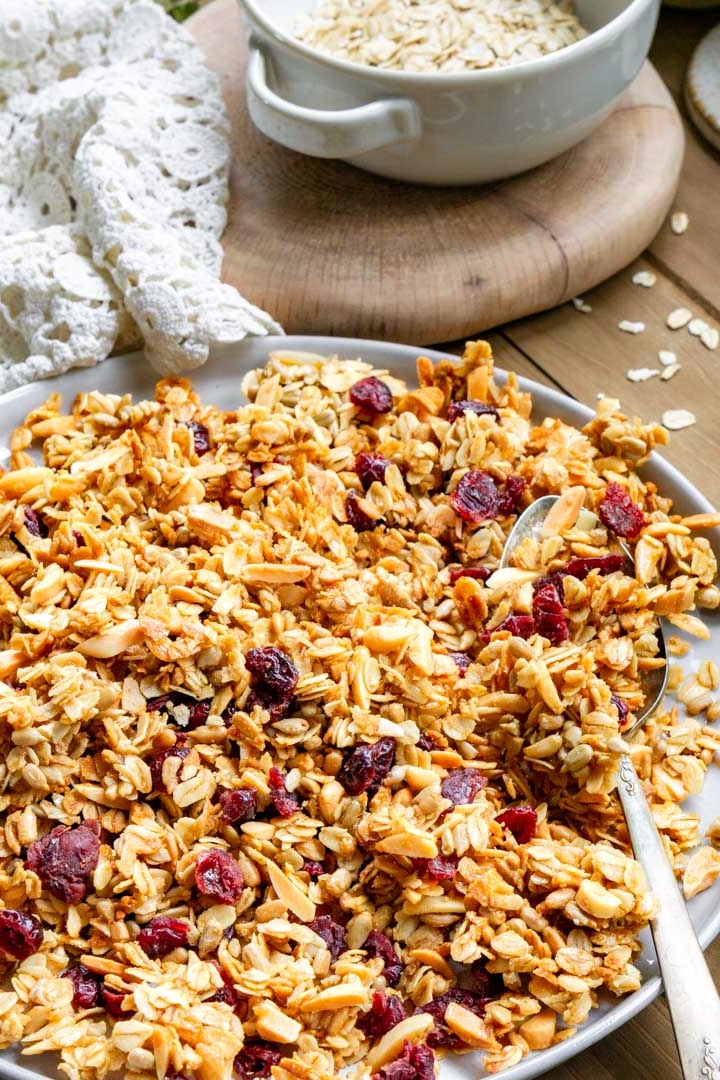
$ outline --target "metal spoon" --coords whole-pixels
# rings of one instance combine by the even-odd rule
[[[713,1063],[712,1053],[720,1047],[720,999],[693,928],[684,899],[678,885],[631,759],[624,754],[620,761],[618,792],[635,856],[643,867],[650,890],[659,902],[659,910],[651,922],[651,929],[675,1035],[683,1077],[687,1080],[699,1080],[710,1075]],[[545,496],[532,504],[521,514],[506,542],[500,566],[506,568],[515,549],[527,536],[538,538],[549,512],[559,496]],[[667,666],[647,673],[643,681],[647,705],[624,737],[637,730],[661,703],[667,686]],[[659,655],[666,659],[665,641],[662,629],[657,628]],[[582,510],[589,528],[599,521],[595,516]],[[620,548],[634,567],[630,550],[618,540]]]

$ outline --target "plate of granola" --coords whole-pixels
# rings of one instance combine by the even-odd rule
[[[647,927],[654,903],[631,851],[613,784],[620,754],[631,753],[682,884],[703,946],[720,931],[717,800],[718,698],[717,514],[681,475],[651,452],[667,438],[661,427],[623,416],[616,401],[601,399],[596,414],[551,390],[494,369],[489,345],[471,342],[462,359],[374,341],[292,337],[253,340],[215,357],[192,378],[156,383],[142,356],[127,357],[5,395],[0,484],[0,825],[0,1077],[10,1080],[44,1077],[200,1080],[355,1076],[360,1080],[464,1080],[501,1071],[514,1080],[538,1076],[610,1033],[651,1001],[661,989]],[[498,570],[503,544],[519,512],[536,497],[582,486],[585,508],[553,536],[525,544],[507,570]],[[657,662],[654,628],[663,617],[669,644],[671,694],[630,745],[622,736],[642,702],[641,675]],[[616,557],[618,537],[634,549],[635,575]]]

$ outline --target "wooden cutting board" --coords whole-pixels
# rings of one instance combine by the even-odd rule
[[[353,336],[422,344],[454,340],[561,303],[584,292],[632,261],[652,240],[670,207],[683,158],[683,126],[670,94],[649,62],[602,127],[582,144],[548,164],[515,179],[486,186],[435,189],[378,178],[343,163],[310,158],[278,146],[257,131],[248,116],[244,87],[246,52],[241,16],[234,0],[216,0],[190,20],[189,27],[221,79],[232,125],[233,156],[229,221],[223,241],[225,249],[224,278],[255,303],[270,311],[288,332]]]

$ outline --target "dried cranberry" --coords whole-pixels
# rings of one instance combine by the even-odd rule
[[[304,859],[303,863],[302,870],[308,874],[312,880],[316,880],[326,872],[323,864],[317,861],[313,860]]]
[[[221,809],[223,821],[231,825],[239,825],[254,819],[257,813],[257,793],[251,789],[241,787],[240,789],[226,790],[221,791],[218,800]]]
[[[447,654],[455,663],[460,673],[460,677],[464,677],[468,669],[473,662],[473,658],[467,653],[459,651],[452,651]]]
[[[536,591],[533,601],[533,616],[537,633],[546,638],[554,645],[558,645],[570,638],[567,620],[557,587],[551,581],[547,581]]]
[[[497,816],[496,820],[505,825],[512,834],[518,843],[525,844],[534,838],[537,824],[537,815],[534,809],[529,806],[510,807]]]
[[[373,453],[360,453],[355,460],[355,471],[359,478],[364,489],[367,490],[373,482],[384,482],[386,470],[391,463],[388,459],[379,454]]]
[[[85,546],[85,540],[83,536],[80,532],[76,530],[72,530],[72,534],[73,538],[78,546]]]
[[[467,400],[454,401],[449,404],[447,412],[447,419],[451,422],[453,422],[463,415],[468,412],[478,415],[491,415],[495,418],[496,422],[500,423],[500,415],[497,409],[493,406],[487,404],[475,399],[465,399]]]
[[[493,633],[501,631],[509,631],[512,635],[525,639],[529,638],[535,631],[535,623],[532,616],[524,615],[509,615],[502,622],[491,631],[487,630],[483,631],[481,635],[481,640],[485,645],[490,641]]]
[[[101,999],[101,978],[82,964],[68,969],[62,973],[62,977],[66,977],[71,981],[74,993],[72,1003],[74,1009],[86,1009],[99,1007]]]
[[[148,711],[166,713],[171,720],[181,728],[192,730],[206,723],[211,709],[212,699],[207,699],[200,701],[177,690],[148,700],[147,705]]]
[[[349,490],[346,496],[345,507],[347,522],[358,532],[368,531],[373,529],[378,525],[382,523],[380,519],[375,519],[369,516],[362,508],[359,503],[359,498],[357,494],[354,490]]]
[[[381,991],[375,991],[373,997],[370,1009],[364,1014],[360,1014],[356,1021],[356,1026],[369,1039],[379,1039],[400,1022],[406,1018],[406,1012],[401,998],[397,995],[388,995]]]
[[[240,1003],[239,997],[231,984],[226,984],[221,987],[207,1000],[211,1002],[217,1002],[226,1004],[234,1011],[236,1011]]]
[[[431,1049],[424,1044],[412,1044],[406,1040],[399,1056],[393,1061],[382,1067],[379,1072],[372,1076],[370,1080],[435,1080],[435,1058]]]
[[[568,561],[562,569],[564,573],[581,580],[585,579],[592,570],[599,570],[601,574],[608,574],[620,570],[623,564],[623,556],[618,554],[610,554],[596,557],[577,557]]]
[[[464,976],[471,983],[473,992],[477,998],[487,1001],[501,996],[505,990],[504,981],[501,974],[489,974],[485,967],[487,960],[475,960],[465,971]]]
[[[440,855],[430,859],[414,859],[416,871],[422,875],[426,875],[435,880],[449,880],[455,877],[457,873],[458,863],[458,857],[454,855],[446,856]]]
[[[179,741],[178,743],[161,751],[152,758],[150,762],[150,770],[153,787],[153,791],[167,793],[167,789],[163,780],[163,767],[165,762],[170,758],[177,758],[180,763],[186,759],[191,752],[192,748],[184,745]]]
[[[628,703],[622,698],[616,695],[612,695],[610,701],[616,707],[618,714],[619,722],[619,726],[622,727],[626,724],[630,710]]]
[[[238,710],[235,704],[232,702],[226,706],[221,715],[223,721],[226,727],[230,727],[232,724],[233,718]]]
[[[459,569],[454,569],[450,570],[450,583],[454,584],[460,579],[465,577],[478,580],[485,581],[491,576],[492,571],[485,567],[463,567]]]
[[[382,783],[389,773],[394,763],[396,748],[395,739],[385,736],[373,744],[358,744],[345,759],[337,775],[337,780],[349,795],[356,796]]]
[[[430,752],[438,748],[440,744],[436,736],[430,732],[425,732],[420,735],[417,744],[419,749]]]
[[[320,915],[307,924],[325,943],[330,952],[333,964],[347,948],[345,928],[328,915]]]
[[[503,509],[507,514],[518,508],[526,489],[527,485],[524,478],[516,475],[511,475],[506,479],[504,491],[504,502]]]
[[[488,780],[477,770],[470,768],[462,768],[451,771],[441,784],[441,793],[443,797],[450,800],[454,806],[471,804],[486,785]]]
[[[245,664],[248,671],[255,679],[253,704],[259,704],[269,712],[272,720],[278,719],[285,713],[292,703],[299,677],[299,673],[285,653],[274,645],[249,649],[245,657]]]
[[[350,388],[349,397],[352,404],[366,413],[375,414],[383,414],[391,411],[393,404],[392,392],[388,386],[374,375],[358,381]]]
[[[621,484],[613,482],[608,484],[604,496],[598,507],[598,515],[605,526],[612,530],[615,534],[631,540],[636,538],[645,525],[645,515],[638,505],[631,500],[626,490]]]
[[[201,456],[208,452],[210,448],[210,441],[208,428],[203,423],[196,421],[188,421],[185,425],[192,433],[195,453],[199,456]]]
[[[138,942],[147,956],[154,959],[163,957],[178,947],[183,947],[187,946],[190,927],[187,922],[169,917],[159,916],[152,919],[150,923],[141,930],[138,936]]]
[[[199,854],[195,871],[195,882],[200,893],[220,904],[234,905],[241,895],[244,887],[243,875],[236,861],[227,852],[217,849],[206,849]]]
[[[126,993],[124,990],[118,990],[103,983],[101,990],[102,1001],[107,1014],[114,1019],[122,1019],[128,1015],[122,1006]]]
[[[484,1015],[486,999],[470,990],[454,987],[428,1004],[416,1009],[416,1014],[423,1012],[429,1013],[435,1019],[435,1025],[427,1040],[429,1046],[438,1048],[453,1049],[458,1049],[463,1046],[462,1040],[449,1029],[443,1022],[448,1005],[452,1003],[458,1004],[481,1017]]]
[[[503,497],[493,478],[489,473],[479,470],[472,470],[463,476],[450,497],[451,506],[464,521],[474,524],[479,524],[496,518],[502,513]]]
[[[264,469],[264,463],[250,462],[249,465],[252,485],[256,486],[260,477],[263,475]]]
[[[387,983],[394,987],[399,980],[403,970],[402,965],[389,938],[383,933],[379,931],[371,931],[363,946],[370,958],[378,958],[384,961],[384,975]]]
[[[278,767],[271,767],[269,774],[268,781],[273,804],[279,815],[283,817],[291,817],[299,808],[300,802],[297,794],[287,790],[285,774]]]
[[[21,961],[37,952],[41,947],[43,940],[43,931],[40,921],[36,916],[12,909],[0,910],[0,951],[9,959],[15,961]]]
[[[98,821],[88,821],[74,827],[58,826],[40,840],[29,845],[26,863],[28,869],[36,872],[50,893],[67,903],[77,903],[83,900],[87,893],[87,877],[95,870],[98,861],[100,844],[100,827]]]
[[[246,1042],[234,1062],[234,1069],[240,1080],[267,1080],[271,1075],[271,1068],[282,1060],[283,1053],[274,1046],[261,1040],[253,1040]]]
[[[38,513],[30,507],[24,507],[23,513],[25,526],[28,532],[33,536],[37,538],[46,538],[48,535],[48,530]]]

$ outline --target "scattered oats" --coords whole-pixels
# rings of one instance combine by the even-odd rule
[[[631,334],[639,334],[645,330],[645,323],[641,322],[635,322],[628,320],[623,320],[619,322],[618,327],[621,331]]]
[[[670,224],[672,232],[677,235],[681,235],[686,232],[689,225],[689,216],[684,212],[677,212],[672,214]]]
[[[674,377],[681,368],[681,365],[676,363],[668,366],[664,369],[661,375],[661,381],[668,381]]]
[[[571,302],[575,309],[576,310],[583,313],[592,313],[592,306],[580,297],[572,298]]]
[[[680,430],[692,426],[696,423],[696,417],[691,411],[684,409],[666,410],[662,416],[662,425],[669,430]]]
[[[642,270],[635,273],[632,278],[632,283],[646,288],[650,288],[655,284],[657,279],[655,274],[653,272],[646,270]]]
[[[662,349],[658,351],[658,358],[663,366],[671,366],[677,364],[677,355],[674,351]]]
[[[692,312],[688,309],[683,307],[672,310],[667,317],[666,322],[667,326],[672,330],[677,330],[687,325],[693,317]]]
[[[720,333],[717,328],[707,326],[699,335],[702,342],[708,349],[713,351],[717,349],[720,342]]]
[[[708,324],[701,317],[695,317],[688,323],[687,328],[689,333],[694,336],[701,336],[703,332],[709,329]]]
[[[641,368],[630,369],[626,371],[626,378],[632,382],[641,382],[646,381],[660,374],[660,369],[647,367]]]

